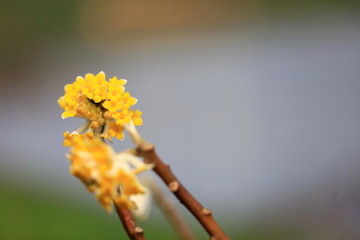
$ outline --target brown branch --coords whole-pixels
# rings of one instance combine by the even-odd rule
[[[183,205],[190,211],[203,227],[209,235],[211,240],[228,240],[230,239],[224,232],[217,223],[213,217],[211,210],[203,207],[187,190],[181,183],[174,174],[171,170],[169,165],[166,165],[158,156],[155,151],[154,145],[148,142],[142,138],[133,124],[125,125],[125,127],[128,131],[133,141],[137,147],[137,154],[143,156],[146,163],[150,163],[154,164],[154,170],[157,174],[174,194]]]
[[[149,184],[149,187],[153,195],[155,202],[157,205],[168,219],[171,223],[180,237],[181,239],[186,240],[197,240],[196,239],[191,230],[181,215],[181,214],[170,198],[164,194],[162,190],[158,184],[153,181]]]
[[[114,203],[117,213],[128,235],[131,240],[145,240],[143,233],[144,232],[142,228],[138,227],[132,217],[131,214],[128,209],[118,207],[115,203]]]

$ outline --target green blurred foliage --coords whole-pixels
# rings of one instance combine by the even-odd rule
[[[79,200],[68,201],[72,198],[56,194],[52,194],[53,190],[40,189],[36,187],[29,189],[27,185],[7,184],[5,180],[0,178],[0,240],[32,240],[53,239],[51,240],[64,239],[68,240],[75,239],[129,239],[115,211],[109,214],[93,199],[94,204],[90,206],[89,205],[79,206]],[[165,217],[153,207],[152,212],[148,220],[138,221],[138,225],[144,229],[146,239],[179,239],[175,231]],[[255,228],[239,230],[239,226],[234,227],[234,223],[225,216],[217,213],[216,217],[219,222],[231,239],[250,239],[247,237],[259,237],[253,239],[266,239],[262,232]],[[208,240],[207,234],[191,214],[186,212],[185,216],[188,223],[195,233],[199,240]],[[94,198],[90,193],[88,198]],[[89,209],[93,206],[98,209]],[[178,206],[183,209],[180,203]]]
[[[78,209],[66,204],[60,200],[58,202],[53,200],[45,199],[40,196],[34,196],[16,191],[13,189],[0,187],[0,239],[5,240],[27,240],[34,239],[38,240],[47,239],[109,239],[127,239],[125,232],[115,213],[99,217],[93,212],[85,212],[84,209]],[[150,239],[174,239],[174,234],[168,226],[160,225],[155,222],[148,222],[140,223],[142,227],[146,230],[146,237]]]
[[[49,191],[45,189],[41,190],[36,187],[30,191],[23,185],[5,184],[4,179],[1,179],[0,190],[0,240],[32,240],[53,239],[51,240],[64,239],[68,240],[75,239],[129,239],[123,227],[115,212],[108,214],[94,199],[94,206],[99,209],[90,209],[88,205],[79,207],[79,201],[77,200],[70,202],[63,196],[54,195]],[[179,239],[175,231],[163,216],[155,211],[155,205],[149,219],[142,221],[138,221],[138,225],[144,229],[146,239]],[[227,219],[227,221],[219,221],[231,239],[242,239],[241,236],[259,235],[258,231],[241,231],[237,228],[231,227],[233,223]],[[207,233],[203,230],[198,222],[187,212],[186,216],[189,224],[199,239],[208,239]],[[226,220],[226,216],[219,216]],[[94,197],[89,193],[89,198]]]

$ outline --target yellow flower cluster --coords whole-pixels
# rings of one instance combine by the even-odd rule
[[[147,170],[152,167],[141,162],[131,162],[134,160],[124,158],[114,152],[112,148],[99,137],[95,136],[91,131],[84,134],[71,134],[64,132],[64,145],[71,147],[70,152],[67,156],[71,163],[70,168],[71,174],[80,179],[89,191],[94,193],[97,199],[100,203],[107,211],[111,211],[111,206],[113,201],[120,207],[135,209],[137,208],[136,204],[131,200],[131,196],[145,193],[145,189],[140,183],[136,175],[140,172]]]
[[[138,110],[133,110],[129,109],[137,102],[136,98],[130,96],[130,93],[126,92],[124,86],[127,81],[116,77],[106,80],[105,72],[101,72],[96,75],[90,74],[86,74],[85,77],[78,77],[73,83],[65,85],[65,95],[59,98],[58,103],[64,111],[61,118],[74,117],[79,117],[84,118],[91,122],[90,126],[96,135],[100,135],[107,138],[112,137],[123,139],[123,125],[131,122],[135,125],[142,125],[143,121],[141,117],[142,112]]]

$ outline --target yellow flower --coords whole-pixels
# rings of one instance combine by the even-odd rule
[[[138,179],[136,174],[149,169],[153,166],[144,163],[131,154],[124,153],[116,154],[109,145],[105,143],[102,139],[89,132],[83,135],[64,133],[65,142],[71,147],[70,152],[67,156],[71,163],[70,168],[70,173],[81,180],[89,192],[95,193],[96,198],[99,202],[107,211],[111,211],[111,207],[113,201],[120,207],[136,209],[137,205],[131,199],[133,196],[147,192]]]
[[[142,125],[141,111],[137,110],[132,110],[131,108],[137,101],[137,99],[131,96],[129,92],[125,92],[124,85],[128,82],[124,79],[118,79],[116,76],[106,81],[106,76],[104,72],[101,72],[96,75],[90,73],[85,75],[85,77],[77,77],[73,83],[67,84],[64,88],[65,92],[63,96],[58,99],[58,103],[63,110],[62,118],[75,117],[80,117],[86,119],[92,123],[88,125],[90,129],[83,129],[83,131],[92,130],[95,135],[102,136],[111,135],[123,140],[123,133],[118,131],[123,131],[123,125],[132,122],[136,125]],[[115,130],[114,123],[118,125]],[[112,133],[105,132],[110,129]],[[111,124],[111,127],[106,126]]]

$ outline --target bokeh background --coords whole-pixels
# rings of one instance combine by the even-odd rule
[[[68,162],[65,157],[66,148],[62,146],[62,132],[76,129],[82,122],[81,118],[61,120],[61,111],[56,101],[63,93],[63,86],[81,75],[103,71],[110,77],[115,76],[128,79],[127,88],[139,100],[137,106],[143,111],[144,125],[139,129],[144,137],[156,144],[160,156],[168,163],[191,192],[207,207],[213,210],[215,217],[232,239],[327,239],[360,239],[360,78],[360,5],[358,1],[318,1],[264,0],[244,1],[228,0],[220,1],[183,0],[179,1],[111,0],[99,1],[70,0],[52,1],[42,0],[10,1],[2,0],[0,11],[0,231],[0,239],[127,239],[115,214],[108,215],[78,181],[68,174]],[[155,208],[148,221],[138,223],[144,228],[149,239],[177,239],[169,224]],[[185,216],[200,239],[208,238],[197,223],[179,204]],[[132,146],[128,139],[113,146],[119,151]]]

